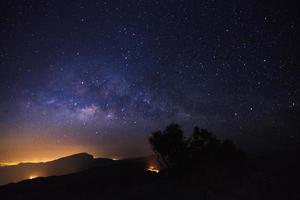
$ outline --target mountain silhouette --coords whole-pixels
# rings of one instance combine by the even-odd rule
[[[109,164],[113,162],[113,160],[105,158],[95,158],[91,155],[86,153],[80,153],[69,156],[60,158],[52,161],[39,163],[21,163],[17,165],[0,167],[0,185],[2,185],[13,182],[18,182],[22,180],[56,175],[61,175],[68,174],[81,171],[92,167]]]
[[[293,155],[287,154],[272,153],[263,157],[253,157],[249,162],[249,169],[239,178],[229,177],[222,179],[212,176],[208,179],[203,176],[197,178],[197,180],[191,179],[187,176],[175,176],[167,170],[163,169],[158,173],[147,169],[152,167],[158,167],[156,156],[152,156],[119,160],[102,159],[95,159],[87,154],[79,154],[49,162],[43,164],[60,166],[67,166],[71,163],[75,164],[81,160],[86,160],[82,162],[94,164],[80,165],[88,168],[75,173],[57,176],[40,177],[15,183],[11,183],[0,187],[0,199],[20,200],[25,199],[35,200],[42,199],[70,199],[74,200],[89,199],[140,199],[144,200],[163,199],[173,199],[177,200],[186,199],[202,199],[206,200],[215,199],[223,200],[228,199],[236,200],[241,199],[248,200],[259,199],[271,199],[275,200],[288,199],[299,199],[299,164]],[[277,158],[284,156],[285,159]]]
[[[102,159],[93,159],[87,154],[78,154],[75,155],[49,162],[44,164],[57,166],[61,165],[66,166],[72,163],[76,163],[82,160],[86,160],[88,164],[91,162],[95,164],[87,165],[91,168],[75,173],[58,176],[40,177],[32,179],[24,180],[18,183],[11,183],[0,187],[0,198],[9,199],[87,199],[93,199],[96,197],[101,197],[105,199],[122,199],[120,198],[131,199],[136,197],[140,193],[133,188],[145,187],[147,188],[149,184],[152,185],[157,178],[157,172],[148,170],[149,167],[158,166],[155,156],[151,156],[139,158],[135,158],[119,160]]]

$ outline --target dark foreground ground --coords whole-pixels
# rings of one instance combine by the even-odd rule
[[[235,199],[255,200],[259,199],[286,200],[293,200],[300,199],[300,192],[299,165],[296,158],[292,155],[288,156],[283,156],[279,159],[271,156],[257,158],[252,161],[257,164],[252,165],[250,170],[239,178],[228,178],[224,180],[217,177],[209,178],[204,181],[199,180],[195,181],[183,176],[179,177],[171,177],[165,171],[158,174],[145,170],[146,165],[143,159],[135,159],[125,160],[109,165],[101,166],[70,175],[56,176],[23,181],[15,184],[10,184],[0,187],[0,199],[7,199],[11,200],[18,199],[100,199],[134,199],[143,200],[166,199],[224,199],[228,200]]]

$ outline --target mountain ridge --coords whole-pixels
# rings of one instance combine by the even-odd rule
[[[2,185],[13,182],[19,182],[19,181],[38,177],[42,177],[54,175],[62,175],[81,171],[95,166],[108,164],[113,162],[113,160],[108,158],[96,158],[95,159],[93,155],[83,152],[65,156],[51,161],[34,163],[28,162],[20,163],[16,165],[6,166],[0,167],[0,185]]]

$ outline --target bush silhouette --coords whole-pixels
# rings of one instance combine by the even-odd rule
[[[186,138],[183,133],[183,132],[178,124],[172,123],[166,127],[164,131],[156,131],[150,136],[149,141],[161,164],[166,170],[173,170],[180,171],[184,173],[202,174],[215,173],[229,173],[237,171],[237,169],[241,169],[245,155],[231,140],[220,141],[210,132],[205,129],[200,129],[195,127],[191,136]]]

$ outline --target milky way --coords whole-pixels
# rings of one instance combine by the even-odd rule
[[[0,53],[1,59],[0,140],[2,155],[0,159],[5,160],[15,141],[19,140],[20,152],[25,139],[41,148],[51,138],[52,146],[74,145],[81,146],[80,150],[89,151],[91,145],[99,155],[142,155],[150,152],[146,140],[151,131],[161,128],[171,122],[178,122],[188,131],[196,124],[214,131],[222,138],[232,138],[249,148],[256,148],[254,144],[263,146],[272,144],[277,147],[283,140],[285,145],[299,142],[299,127],[296,122],[299,115],[299,56],[297,57],[299,37],[299,12],[293,4],[272,2],[272,5],[261,1],[144,1],[8,1],[1,3],[1,46]]]

